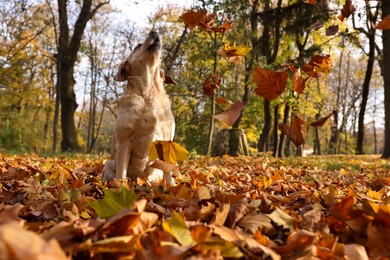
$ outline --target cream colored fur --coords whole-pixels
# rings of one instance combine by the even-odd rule
[[[133,179],[144,176],[146,166],[148,162],[148,156],[150,145],[154,140],[172,140],[175,126],[170,104],[170,100],[165,91],[163,83],[163,77],[160,66],[161,60],[161,41],[159,35],[154,32],[150,32],[143,43],[137,46],[129,56],[119,66],[118,72],[114,79],[117,81],[127,81],[126,90],[119,100],[119,107],[117,115],[116,128],[113,137],[111,158],[107,161],[103,171],[102,180],[108,181],[114,178],[119,179],[123,179],[129,177]]]

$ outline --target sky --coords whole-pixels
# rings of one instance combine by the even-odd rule
[[[160,7],[163,7],[169,4],[172,4],[182,6],[186,8],[190,8],[194,0],[111,0],[110,2],[112,6],[118,9],[123,11],[126,16],[131,17],[131,19],[137,26],[143,27],[147,22],[147,17],[149,16]]]

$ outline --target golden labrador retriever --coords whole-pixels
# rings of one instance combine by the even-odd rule
[[[108,181],[114,178],[119,179],[123,179],[129,177],[133,179],[144,176],[145,169],[148,162],[148,154],[151,143],[155,140],[172,140],[174,133],[174,121],[169,98],[166,93],[163,85],[164,81],[160,66],[162,47],[160,36],[156,32],[152,31],[147,36],[145,40],[142,44],[138,44],[132,52],[120,65],[114,80],[119,81],[127,81],[127,86],[124,94],[120,97],[115,132],[113,137],[111,158],[107,161],[103,171],[102,180]]]

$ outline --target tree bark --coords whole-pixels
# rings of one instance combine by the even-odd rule
[[[218,133],[216,140],[216,144],[213,152],[213,156],[221,156],[227,154],[232,156],[245,155],[250,155],[248,142],[247,141],[246,134],[244,129],[239,129],[233,128],[231,129],[224,129]]]
[[[73,29],[73,35],[70,37],[70,29],[68,23],[67,8],[68,0],[58,0],[59,27],[60,29],[58,44],[57,65],[57,85],[59,90],[61,107],[61,128],[62,132],[61,151],[80,151],[80,146],[77,137],[77,133],[75,125],[74,116],[77,106],[76,97],[74,89],[75,81],[73,74],[78,52],[79,51],[83,34],[88,21],[94,16],[98,9],[109,2],[109,1],[99,3],[92,9],[92,0],[84,0],[82,4],[81,9]]]
[[[367,25],[367,30],[360,28],[359,30],[364,33],[367,37],[369,41],[369,49],[367,66],[364,80],[362,90],[362,100],[359,113],[358,124],[357,144],[356,149],[356,154],[364,154],[363,143],[364,145],[364,121],[366,109],[367,102],[369,93],[369,87],[373,71],[374,64],[375,60],[375,49],[376,45],[375,40],[375,29],[371,25]],[[375,10],[373,14],[372,9],[369,1],[366,1],[366,8],[367,12],[368,20],[375,24],[378,16],[378,11],[379,1],[378,3],[374,10]]]
[[[384,147],[382,155],[382,158],[390,158],[390,30],[383,30],[382,34],[383,50],[383,62],[382,71],[384,82],[384,99],[385,121],[385,134]],[[382,18],[384,18],[388,15],[390,15],[390,1],[382,1]]]
[[[270,131],[271,129],[271,123],[272,119],[271,112],[270,101],[264,99],[264,123],[261,135],[258,143],[258,147],[257,147],[259,152],[265,152],[266,150],[266,144],[268,140]]]
[[[375,35],[374,33],[369,35],[369,50],[368,59],[365,76],[363,84],[362,101],[360,107],[358,123],[357,145],[356,150],[357,154],[364,154],[363,144],[364,142],[364,120],[366,111],[366,107],[369,93],[369,88],[373,70],[375,59]]]

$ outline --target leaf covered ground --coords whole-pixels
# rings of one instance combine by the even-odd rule
[[[265,157],[259,158],[244,157],[194,158],[179,165],[181,176],[176,177],[177,186],[167,187],[162,183],[152,184],[140,179],[134,181],[102,183],[100,177],[104,163],[103,158],[72,157],[45,158],[41,157],[0,155],[0,251],[5,259],[184,259],[300,259],[388,259],[390,255],[390,161],[381,159],[377,156],[330,156],[278,159]]]

